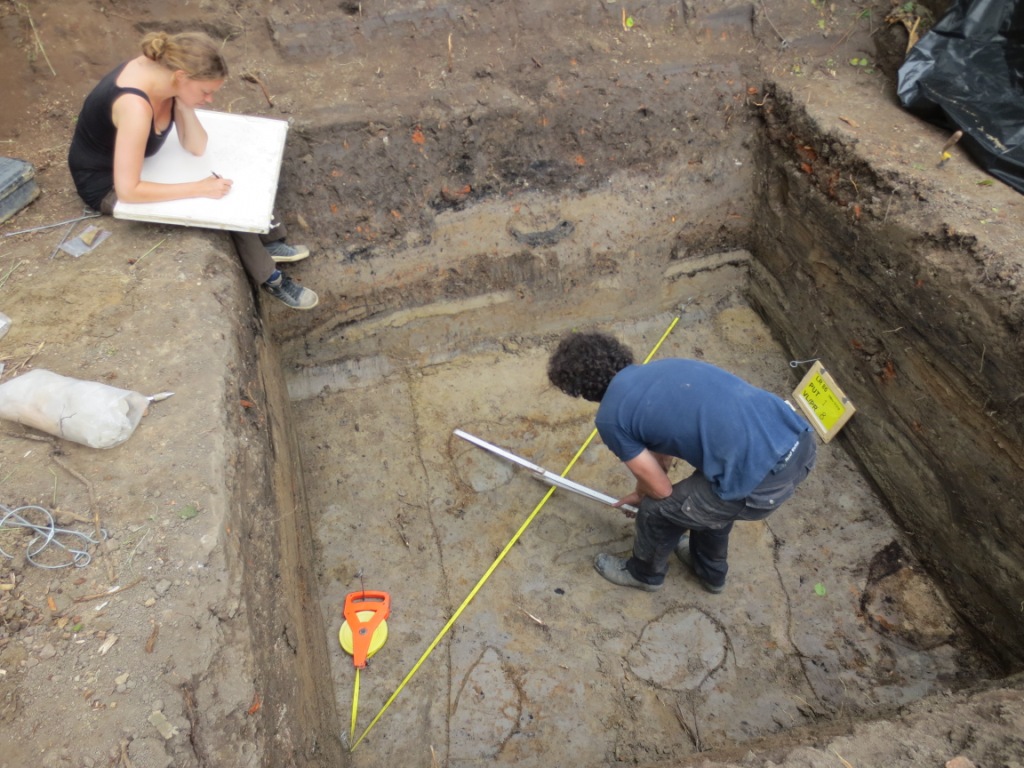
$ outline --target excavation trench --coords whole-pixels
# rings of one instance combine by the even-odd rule
[[[965,289],[976,255],[970,243],[927,229],[888,181],[773,87],[755,109],[726,75],[708,73],[707,87],[653,125],[631,105],[615,101],[606,111],[605,142],[540,127],[534,116],[506,109],[424,130],[403,146],[384,140],[411,125],[322,124],[294,140],[293,165],[337,169],[338,187],[302,188],[305,208],[360,207],[370,211],[359,231],[338,232],[312,217],[313,230],[345,255],[314,273],[335,311],[299,318],[274,315],[294,434],[298,543],[279,568],[302,568],[291,598],[306,675],[296,696],[319,714],[304,724],[306,750],[342,755],[349,747],[354,668],[336,640],[345,595],[362,589],[387,590],[393,602],[387,642],[362,675],[355,737],[380,715],[349,761],[354,765],[391,765],[432,754],[451,767],[489,762],[554,765],[676,761],[696,752],[833,728],[837,722],[877,718],[915,700],[1002,674],[1024,658],[1012,600],[1022,581],[1019,533],[1002,536],[1020,505],[1020,406],[1000,372],[1021,364],[1000,290]],[[458,427],[559,473],[591,433],[593,406],[565,398],[545,383],[545,358],[561,333],[588,326],[616,332],[643,357],[675,318],[680,319],[657,355],[703,358],[788,397],[813,358],[824,363],[860,410],[840,437],[821,448],[819,466],[795,499],[766,521],[737,526],[728,592],[709,596],[675,564],[665,589],[653,596],[610,587],[590,567],[597,551],[628,551],[632,524],[613,510],[560,492],[549,499],[470,603],[463,602],[545,495],[538,481],[452,435]],[[629,490],[629,477],[604,447],[595,442],[580,456],[569,477],[616,496]],[[679,139],[686,120],[715,124],[714,140]],[[698,112],[710,92],[734,106],[730,114]],[[458,608],[466,608],[431,653],[429,647]],[[980,368],[966,347],[989,350]],[[572,110],[550,120],[571,124]]]
[[[4,153],[33,162],[42,194],[4,232],[63,222],[81,210],[64,158],[82,99],[146,31],[204,29],[222,44],[232,70],[213,108],[290,121],[276,209],[314,256],[285,268],[321,296],[313,312],[293,312],[251,289],[224,232],[101,219],[113,236],[81,260],[57,253],[64,225],[2,240],[4,311],[14,322],[2,345],[6,380],[26,364],[143,392],[177,392],[153,408],[129,442],[109,452],[59,441],[49,450],[9,423],[0,450],[7,499],[87,515],[111,532],[91,568],[61,577],[15,560],[0,575],[0,718],[6,739],[0,765],[272,766],[524,766],[947,765],[959,754],[980,766],[1024,763],[1024,634],[1024,394],[1023,197],[984,175],[959,143],[938,163],[950,135],[899,108],[892,81],[925,5],[936,15],[947,3],[660,0],[298,2],[7,3],[3,21]],[[615,332],[643,357],[678,318],[656,355],[701,358],[787,397],[815,358],[825,365],[858,409],[797,495],[766,522],[736,527],[727,592],[710,596],[676,562],[656,595],[612,587],[592,570],[594,554],[629,550],[633,524],[611,509],[559,491],[538,509],[547,487],[452,434],[459,428],[560,473],[591,433],[595,409],[546,385],[545,358],[564,332],[591,326]],[[349,751],[355,672],[337,639],[344,596],[367,588],[391,593],[390,636],[361,675],[355,751]],[[614,496],[632,486],[627,473],[597,441],[583,452],[568,476]],[[535,516],[469,603],[466,598],[536,509]]]

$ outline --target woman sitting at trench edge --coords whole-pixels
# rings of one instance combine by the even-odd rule
[[[208,137],[196,115],[196,108],[212,102],[213,95],[221,88],[229,70],[215,42],[204,33],[188,32],[173,35],[152,31],[141,40],[142,55],[125,62],[104,77],[84,101],[67,158],[77,192],[88,205],[110,216],[117,201],[137,203],[193,198],[222,198],[230,192],[233,181],[214,175],[187,183],[158,183],[141,180],[143,159],[156,153],[164,143],[173,122],[182,147],[196,156],[204,154]],[[267,235],[232,231],[231,236],[248,277],[275,297],[294,309],[310,309],[318,303],[317,293],[296,283],[277,269],[275,262],[294,262],[309,256],[308,247],[287,245],[283,225],[275,224]]]

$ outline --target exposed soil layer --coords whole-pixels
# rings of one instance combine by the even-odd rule
[[[854,401],[865,405],[867,413],[847,435],[852,449],[889,500],[897,520],[915,537],[915,549],[968,617],[1010,664],[1019,665],[1024,654],[1020,631],[1021,540],[1018,533],[1024,496],[1022,437],[1024,433],[1024,399],[1014,372],[1024,364],[1020,340],[1024,322],[1020,258],[1007,245],[1021,208],[1019,199],[993,199],[974,209],[968,204],[937,217],[930,184],[907,183],[884,167],[851,157],[821,124],[835,122],[831,114],[809,116],[788,97],[772,91],[764,111],[767,160],[757,207],[758,272],[752,292],[761,311],[800,354],[809,357],[830,351]],[[870,149],[872,156],[895,156],[900,144],[886,138]],[[877,121],[901,117],[893,105],[878,105]]]
[[[111,238],[78,260],[56,248],[90,221],[0,239],[0,307],[15,323],[0,345],[5,380],[32,367],[174,397],[154,405],[127,444],[97,452],[8,423],[0,440],[0,504],[46,506],[70,527],[109,535],[87,567],[44,571],[20,556],[0,562],[0,719],[7,735],[0,765],[149,766],[538,763],[553,748],[564,762],[727,765],[940,764],[960,754],[980,765],[1024,763],[1021,681],[998,674],[1020,666],[1022,448],[1020,196],[986,177],[955,147],[952,162],[936,164],[946,135],[899,110],[891,86],[907,35],[888,1],[851,8],[812,3],[616,2],[430,3],[204,2],[197,5],[67,0],[0,6],[0,152],[32,162],[43,195],[0,230],[5,235],[81,215],[63,160],[81,98],[150,28],[204,28],[222,40],[233,72],[216,107],[292,121],[279,201],[282,214],[317,254],[290,272],[321,292],[320,308],[295,314],[250,292],[225,235],[101,219]],[[786,359],[824,358],[860,408],[789,515],[738,533],[732,595],[712,604],[678,568],[661,601],[616,595],[588,567],[594,547],[629,547],[629,523],[556,496],[478,599],[357,752],[346,754],[351,667],[336,645],[339,601],[348,590],[385,586],[396,595],[392,637],[365,677],[359,725],[366,724],[505,542],[535,484],[455,443],[449,428],[464,425],[553,466],[575,449],[590,413],[542,386],[543,354],[558,333],[586,322],[615,328],[644,350],[674,313],[687,319],[667,353],[706,357],[783,393],[794,384]],[[624,478],[595,445],[579,468],[588,482],[611,492]],[[833,508],[854,516],[838,530],[813,524]],[[22,552],[23,532],[2,531],[3,551]],[[700,653],[682,659],[673,646],[681,631]],[[764,700],[736,701],[746,675]],[[969,651],[971,639],[1003,664],[997,670]]]

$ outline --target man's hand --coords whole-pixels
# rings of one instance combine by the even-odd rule
[[[662,454],[656,454],[646,449],[625,464],[637,480],[636,494],[640,499],[647,496],[657,499],[664,499],[671,495],[673,489],[672,484],[659,458]]]
[[[629,505],[635,507],[639,505],[641,498],[640,494],[638,492],[634,491],[616,502],[612,506],[616,508],[619,508],[626,517],[630,519],[635,519],[637,513],[624,509],[620,508],[624,505]]]

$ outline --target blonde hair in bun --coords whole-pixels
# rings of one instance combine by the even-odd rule
[[[203,32],[184,32],[172,35],[165,32],[150,32],[143,37],[140,44],[142,53],[146,58],[158,63],[172,71],[182,71],[192,80],[222,80],[228,76],[228,68],[216,42]]]

